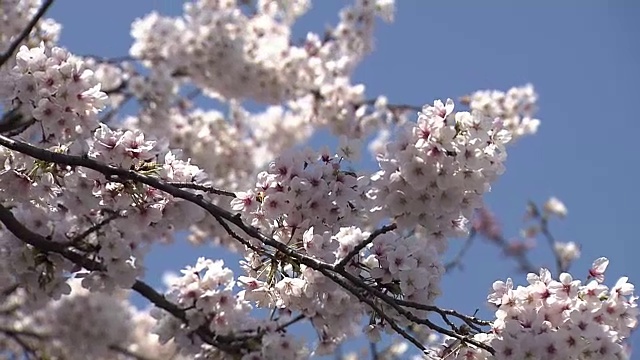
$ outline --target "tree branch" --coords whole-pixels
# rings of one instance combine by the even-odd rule
[[[104,164],[83,156],[75,156],[57,153],[35,147],[29,144],[0,135],[0,145],[43,161],[72,166],[79,166],[92,169],[105,175],[112,181],[120,182],[133,181],[139,182],[163,191],[175,197],[189,201],[209,212],[216,219],[223,219],[235,225],[242,230],[245,234],[258,240],[265,245],[273,247],[287,256],[322,273],[355,296],[362,302],[368,305],[399,334],[422,350],[426,350],[418,341],[401,328],[372,301],[370,296],[380,299],[410,321],[425,325],[436,331],[494,353],[493,349],[489,346],[470,339],[465,336],[439,326],[427,319],[420,319],[399,305],[397,300],[378,290],[367,285],[359,278],[341,268],[318,260],[300,253],[294,250],[285,244],[263,234],[257,229],[244,223],[238,214],[234,214],[206,200],[201,196],[175,187],[161,180],[140,174],[134,171]],[[367,295],[363,294],[361,290],[366,291]],[[140,291],[139,287],[134,290]]]
[[[377,237],[388,232],[395,230],[397,227],[396,223],[390,225],[386,225],[376,230],[369,235],[369,237],[359,244],[354,247],[344,258],[335,265],[336,270],[342,270],[350,260],[358,254],[362,250],[368,245],[374,241]]]
[[[555,238],[551,233],[548,226],[548,219],[545,217],[540,217],[540,231],[546,239],[555,260],[557,269],[558,271],[558,275],[562,273],[567,271],[560,255],[555,247],[556,242]]]
[[[181,189],[190,189],[202,191],[213,194],[218,195],[226,196],[234,198],[236,197],[235,193],[228,191],[215,188],[210,186],[192,183],[174,182],[167,182],[167,184]]]
[[[73,237],[67,242],[63,245],[68,246],[74,246],[78,244],[91,234],[96,232],[109,223],[114,220],[121,217],[118,213],[113,213],[101,221],[93,225],[81,233]]]
[[[462,247],[454,257],[449,262],[445,264],[445,271],[448,272],[452,270],[457,267],[461,268],[463,259],[466,254],[471,247],[476,234],[476,231],[472,228]]]
[[[7,49],[0,57],[0,67],[4,65],[14,54],[16,50],[20,45],[27,37],[31,32],[37,23],[44,15],[49,8],[53,4],[53,0],[45,0],[34,16],[18,36],[14,40]]]
[[[28,229],[16,219],[10,210],[0,204],[0,220],[11,233],[22,241],[44,252],[56,253],[62,256],[68,260],[88,270],[103,272],[107,269],[99,262],[87,258],[68,248],[63,244],[52,242],[40,235]],[[147,299],[156,306],[168,312],[185,323],[188,323],[185,311],[169,301],[147,284],[137,279],[131,288]],[[231,343],[236,340],[234,337],[216,335],[211,333],[204,328],[200,328],[195,332],[203,341],[229,353],[238,353],[238,348],[225,344],[225,342]]]

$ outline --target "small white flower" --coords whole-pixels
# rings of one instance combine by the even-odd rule
[[[544,212],[548,215],[553,215],[562,218],[566,217],[567,213],[567,209],[561,201],[555,197],[551,197],[543,206]]]

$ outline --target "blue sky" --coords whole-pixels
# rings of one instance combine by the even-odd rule
[[[633,283],[640,281],[638,222],[640,196],[637,186],[640,173],[636,140],[640,127],[634,106],[640,98],[640,79],[638,25],[633,22],[640,14],[640,7],[631,0],[584,5],[577,1],[540,1],[515,4],[509,1],[406,1],[399,1],[395,23],[380,25],[376,32],[376,50],[358,69],[354,80],[366,83],[368,96],[386,94],[392,102],[421,105],[439,98],[455,98],[479,89],[507,89],[512,86],[533,83],[540,97],[538,117],[543,121],[537,135],[526,138],[510,149],[506,172],[486,198],[486,202],[500,217],[507,235],[517,235],[528,199],[541,203],[554,195],[566,203],[569,211],[568,219],[552,222],[551,229],[559,240],[580,242],[583,257],[572,266],[573,275],[583,278],[593,259],[603,255],[610,259],[607,285],[613,285],[619,276],[628,275]],[[154,8],[164,14],[178,14],[182,2],[169,0],[141,1],[112,0],[107,2],[89,1],[57,1],[49,14],[64,25],[60,43],[75,53],[114,56],[126,55],[131,44],[130,23]],[[472,314],[478,307],[486,316],[485,299],[493,281],[511,276],[516,283],[525,283],[524,275],[516,273],[514,264],[490,245],[481,241],[475,243],[466,260],[464,270],[447,275],[443,285],[444,293],[438,304]],[[163,269],[177,269],[196,260],[198,256],[217,257],[220,251],[210,248],[190,248],[183,242],[157,250],[147,260],[149,282],[158,284]],[[346,1],[317,1],[295,30],[301,36],[308,30],[322,31],[325,25],[337,22],[337,11]],[[545,243],[540,240],[539,247],[531,255],[536,264],[552,266],[553,262]],[[314,138],[312,145],[335,142],[321,135]],[[636,333],[632,341],[634,348],[640,347],[640,336]]]

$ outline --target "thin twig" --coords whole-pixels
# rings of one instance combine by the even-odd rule
[[[25,358],[29,359],[33,359],[35,360],[40,359],[40,357],[35,349],[21,338],[18,335],[9,333],[8,332],[7,336],[15,341],[22,349],[23,353],[22,355],[27,357]]]
[[[235,231],[233,231],[225,221],[219,217],[214,217],[217,221],[225,230],[228,234],[245,246],[260,255],[264,255],[273,261],[277,261],[276,257],[265,250],[257,247],[252,244],[247,240],[238,235]]]
[[[130,61],[131,62],[132,62],[140,60],[129,55],[120,56],[112,57],[106,57],[88,54],[84,55],[81,55],[81,57],[86,58],[90,58],[100,63],[115,64],[117,64]]]
[[[483,331],[477,326],[490,326],[491,322],[462,314],[454,310],[444,309],[431,305],[422,304],[405,300],[397,299],[395,300],[399,305],[420,310],[439,313],[441,317],[442,316],[450,316],[455,317],[465,322],[468,326],[479,332]]]
[[[63,245],[70,246],[74,246],[78,244],[91,234],[96,232],[109,223],[114,220],[121,217],[119,213],[113,213],[101,221],[93,225],[81,233],[75,236]]]
[[[544,216],[540,218],[540,231],[546,239],[555,260],[557,269],[559,274],[567,271],[565,267],[561,257],[559,253],[555,248],[556,242],[555,237],[551,233],[548,226],[548,219]]]
[[[294,324],[306,318],[306,315],[302,314],[300,314],[290,320],[280,325],[276,328],[276,332],[279,331],[281,331]]]
[[[322,273],[355,296],[362,302],[366,304],[379,316],[388,324],[400,335],[410,342],[422,351],[427,351],[422,343],[409,334],[403,329],[391,318],[368,296],[364,294],[352,285],[348,283],[340,277],[335,276],[335,274],[330,273],[328,269],[317,269]]]
[[[100,120],[101,123],[108,124],[118,112],[122,110],[122,108],[133,98],[133,94],[127,93],[122,100],[118,105],[111,108]]]
[[[0,133],[8,134],[8,136],[13,136],[13,132],[17,130],[22,130],[28,127],[36,121],[34,118],[28,118],[23,115],[22,112],[21,106],[18,106],[4,113],[0,122]]]
[[[337,269],[341,270],[345,267],[348,262],[358,254],[362,250],[371,243],[379,236],[388,232],[395,230],[398,226],[395,224],[389,224],[391,225],[386,225],[376,230],[369,235],[367,239],[357,245],[340,261],[335,265]]]
[[[462,247],[454,257],[454,258],[445,264],[445,272],[449,272],[455,268],[462,268],[462,261],[464,257],[468,251],[470,249],[476,234],[476,231],[472,228]]]
[[[402,112],[407,111],[414,111],[418,112],[422,111],[422,107],[414,105],[406,104],[388,104],[387,107],[388,108],[392,111]],[[369,99],[364,101],[359,105],[375,105],[377,99]]]
[[[505,255],[514,258],[518,263],[521,271],[527,273],[536,273],[537,269],[528,258],[524,252],[509,252],[509,243],[503,236],[491,238],[491,242],[499,247],[504,251]]]

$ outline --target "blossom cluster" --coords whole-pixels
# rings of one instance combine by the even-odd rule
[[[415,123],[406,116],[413,106],[391,106],[385,96],[367,100],[364,85],[351,83],[354,69],[373,48],[373,29],[377,18],[393,21],[393,0],[357,0],[340,11],[339,23],[322,35],[310,33],[299,42],[292,38],[292,24],[310,8],[309,0],[193,0],[185,3],[183,16],[172,18],[153,13],[133,23],[131,55],[150,70],[143,75],[130,63],[111,64],[107,59],[77,57],[55,45],[60,27],[49,20],[40,21],[29,40],[0,71],[0,100],[5,111],[18,111],[28,122],[10,137],[30,142],[50,159],[58,153],[86,161],[84,166],[68,166],[34,158],[0,146],[0,205],[4,221],[15,220],[27,231],[0,230],[0,347],[16,354],[35,343],[41,357],[115,359],[147,354],[176,359],[225,359],[231,355],[244,359],[301,359],[334,352],[343,341],[363,333],[375,344],[400,325],[416,334],[433,335],[427,327],[412,324],[407,314],[427,320],[429,311],[390,306],[394,299],[432,306],[441,292],[440,284],[445,271],[441,258],[449,238],[467,234],[467,222],[505,166],[507,143],[536,131],[539,121],[533,117],[537,95],[530,85],[506,91],[478,91],[462,101],[471,111],[455,111],[452,99],[423,107]],[[529,286],[514,288],[512,280],[496,283],[488,301],[497,308],[491,331],[472,337],[496,350],[496,356],[463,342],[447,347],[442,356],[463,359],[609,359],[624,355],[623,345],[637,324],[638,311],[632,285],[622,277],[611,290],[602,284],[608,259],[596,260],[585,285],[565,272],[555,281],[547,270],[528,275]],[[145,295],[156,304],[149,313],[133,310],[125,289],[140,288],[147,253],[153,244],[172,241],[177,231],[190,230],[191,241],[220,243],[240,253],[242,276],[237,276],[222,262],[201,258],[172,281],[166,297]],[[0,48],[6,48],[41,4],[41,0],[11,1],[0,4]],[[327,150],[294,149],[324,125],[341,136],[338,155]],[[376,133],[377,172],[365,175],[350,168],[365,138]],[[161,189],[198,188],[189,192],[235,221],[217,223],[195,204],[146,184],[162,181]],[[194,85],[200,93],[229,105],[228,114],[194,108],[189,95],[182,96],[183,85]],[[287,326],[302,320],[311,324],[318,336],[315,348],[291,334]],[[128,99],[138,100],[139,112],[114,124],[105,109],[117,110]],[[564,265],[581,255],[577,244],[555,242],[553,250]],[[554,197],[544,207],[542,217],[567,215],[567,209]],[[497,238],[501,232],[486,212],[477,230]],[[262,112],[251,113],[246,100],[269,105]],[[257,309],[271,311],[268,321],[254,318]],[[389,355],[404,353],[402,346],[395,346]],[[391,219],[391,227],[374,230]],[[251,236],[257,229],[265,236]]]
[[[514,142],[523,136],[535,134],[539,126],[540,122],[534,115],[538,96],[535,91],[533,85],[529,84],[519,87],[513,87],[506,92],[495,90],[485,90],[475,92],[465,99],[471,109],[482,113],[492,118],[497,118],[501,120],[504,128],[510,130]]]
[[[143,271],[142,260],[148,244],[161,239],[172,239],[174,231],[187,228],[193,220],[198,220],[205,214],[192,204],[176,199],[151,187],[109,179],[104,174],[86,169],[52,165],[3,148],[0,156],[6,166],[0,172],[0,196],[2,201],[13,206],[12,213],[31,231],[56,243],[70,246],[80,253],[93,256],[106,269],[106,273],[93,272],[83,273],[85,285],[94,288],[129,287]],[[205,180],[203,172],[187,160],[182,160],[178,151],[170,151],[163,142],[147,138],[138,130],[114,130],[99,122],[97,116],[106,97],[92,71],[87,68],[82,60],[57,47],[47,48],[42,44],[33,48],[22,47],[16,56],[16,64],[2,75],[0,92],[7,103],[19,106],[37,121],[19,136],[28,139],[45,139],[37,145],[53,152],[85,156],[109,165],[133,170],[168,181],[187,182]],[[58,297],[71,291],[65,280],[72,274],[78,272],[74,265],[55,254],[39,253],[9,233],[1,239],[3,250],[0,255],[13,269],[15,278],[20,278],[34,297],[44,295]]]
[[[253,318],[250,313],[252,308],[249,302],[243,299],[242,294],[234,294],[233,290],[235,283],[233,272],[225,267],[221,260],[215,261],[199,258],[195,266],[189,266],[181,271],[182,275],[173,281],[167,298],[181,308],[186,308],[185,322],[162,309],[152,309],[152,315],[158,320],[153,332],[158,334],[160,343],[165,343],[172,339],[184,355],[190,354],[197,358],[218,359],[225,355],[217,349],[203,342],[201,338],[192,336],[194,332],[204,329],[215,334],[214,340],[227,337],[240,339],[247,334],[259,342],[259,346],[245,347],[241,359],[269,359],[280,358],[290,360],[305,358],[308,354],[305,344],[287,334],[278,327],[289,319],[285,314],[276,321],[262,321]],[[256,333],[257,328],[263,330]]]
[[[107,95],[101,91],[101,85],[95,78],[92,71],[85,66],[83,61],[61,48],[57,47],[47,48],[43,42],[39,46],[30,48],[22,45],[16,56],[16,65],[1,76],[0,97],[7,109],[17,108],[25,117],[34,119],[42,126],[32,126],[23,137],[38,136],[51,141],[67,141],[79,138],[89,138],[92,130],[98,126],[97,114],[104,106]]]
[[[153,319],[148,312],[136,310],[128,300],[128,292],[120,290],[110,294],[90,292],[82,287],[80,281],[76,279],[69,281],[71,292],[57,300],[48,302],[45,306],[34,306],[21,288],[16,289],[0,303],[0,342],[4,351],[19,353],[18,344],[9,340],[13,337],[19,337],[24,344],[33,348],[34,354],[40,358],[62,358],[72,360],[84,360],[89,353],[92,358],[101,360],[114,359],[128,359],[127,352],[138,354],[146,353],[169,357],[175,351],[175,344],[160,345],[157,335],[150,333],[148,325]],[[176,360],[181,359],[175,355]]]
[[[624,342],[637,325],[640,312],[636,302],[638,297],[634,295],[634,285],[628,282],[628,277],[621,277],[611,289],[603,284],[605,271],[609,263],[607,258],[596,259],[589,271],[586,284],[567,273],[563,273],[555,280],[547,269],[541,269],[540,274],[529,273],[527,277],[528,285],[515,287],[510,277],[507,281],[496,281],[493,285],[493,292],[487,297],[488,301],[496,310],[492,330],[489,334],[477,334],[473,338],[491,345],[496,352],[492,356],[484,350],[471,347],[456,349],[456,355],[450,358],[479,360],[490,359],[502,360],[513,359],[577,360],[598,359],[627,359],[627,350],[624,346]]]
[[[372,203],[372,208],[379,208],[378,217],[391,217],[402,229],[411,229],[418,225],[428,230],[433,240],[440,243],[439,251],[444,251],[446,238],[464,235],[467,230],[466,225],[474,210],[481,205],[482,195],[490,190],[490,184],[503,172],[506,155],[505,145],[511,138],[511,133],[501,127],[501,123],[478,112],[454,112],[453,100],[447,100],[446,104],[438,100],[431,106],[425,106],[416,123],[407,123],[399,129],[396,137],[387,144],[385,153],[378,156],[380,171],[371,177],[372,189],[367,195]]]
[[[393,1],[359,1],[356,6],[343,10],[340,24],[328,35],[334,40],[324,46],[317,35],[310,35],[303,45],[291,45],[291,31],[290,26],[295,19],[304,14],[310,4],[305,0],[287,2],[259,1],[252,16],[246,15],[235,1],[201,1],[184,3],[184,16],[177,18],[164,17],[154,13],[133,23],[131,33],[135,40],[130,52],[134,57],[142,59],[152,66],[160,62],[176,72],[187,75],[196,84],[210,91],[213,96],[229,99],[250,98],[260,102],[275,103],[295,97],[301,89],[303,94],[322,85],[325,77],[330,78],[352,70],[354,55],[361,57],[370,49],[374,16],[378,14],[389,17],[393,10]]]
[[[372,234],[357,227],[362,214],[359,184],[369,179],[341,169],[345,158],[350,153],[348,143],[342,147],[343,156],[332,155],[326,150],[320,153],[304,151],[286,153],[269,164],[269,170],[260,173],[255,189],[237,193],[231,204],[233,210],[239,211],[245,221],[273,235],[274,239],[293,247],[299,252],[330,264],[348,260],[346,269],[394,297],[399,296],[423,304],[431,304],[440,293],[439,284],[444,270],[435,247],[429,242],[391,232],[380,235],[351,259],[344,259]],[[321,335],[321,344],[315,352],[326,354],[356,329],[365,311],[353,296],[326,279],[321,273],[304,265],[297,268],[284,258],[282,263],[250,250],[246,255],[244,268],[248,276],[239,279],[245,285],[244,297],[260,306],[273,306],[298,311],[313,317],[312,323]],[[367,332],[380,332],[375,326]],[[402,317],[398,315],[398,321],[405,321]]]
[[[241,213],[248,223],[265,229],[280,228],[284,233],[275,235],[283,242],[288,242],[292,231],[313,227],[318,231],[336,231],[342,225],[348,223],[360,208],[359,195],[356,189],[359,180],[356,174],[344,169],[341,158],[326,151],[319,154],[311,150],[295,152],[291,151],[280,156],[269,164],[269,170],[260,173],[255,188],[245,192],[239,192],[231,202],[232,209]]]

